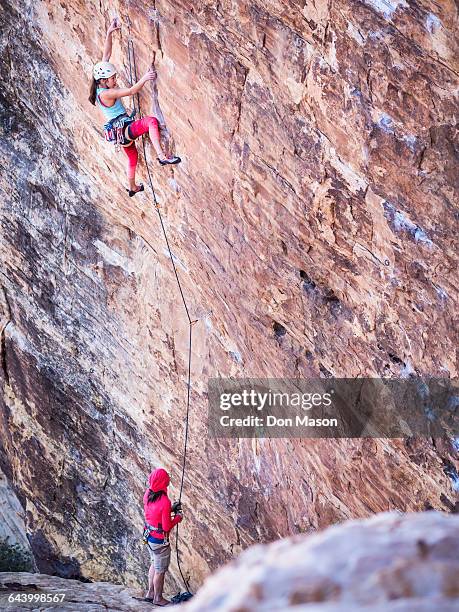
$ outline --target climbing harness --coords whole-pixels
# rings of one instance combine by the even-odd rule
[[[161,522],[156,527],[146,523],[144,526],[143,536],[142,539],[144,544],[147,544],[149,536],[154,535],[150,532],[155,532],[163,535],[165,541],[169,542],[169,534],[163,530]],[[182,513],[182,506],[181,501],[175,501],[171,506],[171,511],[175,516]]]
[[[179,495],[179,502],[181,502],[186,465],[189,427],[189,418],[191,391],[191,364],[192,342],[192,327],[195,322],[191,318],[187,304],[178,274],[174,256],[172,252],[163,219],[157,199],[153,181],[146,153],[145,140],[145,136],[142,134],[142,144],[143,154],[154,205],[157,212],[178,288],[188,321],[189,326],[188,345],[187,399],[185,421],[184,444],[182,467]],[[130,21],[128,18],[128,55],[130,79],[131,86],[134,80],[137,81],[137,73],[135,53],[133,41],[131,35]],[[176,526],[176,553],[177,565],[182,579],[187,592],[175,597],[187,597],[183,601],[193,596],[190,590],[189,584],[184,575],[181,568],[179,553],[179,523]],[[142,118],[142,113],[140,107],[139,94],[137,93],[134,99],[134,109]]]
[[[129,126],[134,122],[135,110],[129,115],[126,113],[120,115],[109,121],[103,126],[104,132],[104,136],[107,141],[119,146],[129,146],[132,142],[126,133]]]
[[[164,543],[168,543],[169,539],[168,532],[166,532],[162,529],[161,522],[157,528],[151,525],[147,524],[144,526],[143,535],[142,539],[144,544],[148,544],[148,537],[153,536],[155,532],[163,535]]]
[[[142,540],[144,544],[150,548],[150,537],[155,537],[155,533],[161,534],[164,537],[160,538],[157,538],[154,543],[168,545],[170,544],[169,533],[163,530],[160,523],[158,527],[155,527],[151,525],[147,524],[144,527]]]

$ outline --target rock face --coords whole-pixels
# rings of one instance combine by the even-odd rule
[[[439,609],[451,612],[459,607],[459,552],[459,518],[430,512],[416,515],[399,516],[395,513],[388,513],[363,521],[351,521],[313,536],[296,536],[273,544],[254,546],[209,579],[198,594],[183,608],[188,612],[228,612],[286,610],[301,612],[344,612],[348,610],[406,611]]]
[[[448,440],[210,440],[206,434],[206,392],[208,376],[405,376],[411,373],[456,377],[454,314],[457,310],[457,166],[454,119],[457,109],[457,8],[454,2],[351,1],[180,2],[135,0],[111,4],[124,22],[111,58],[127,77],[128,15],[140,73],[147,68],[156,50],[160,103],[175,150],[185,161],[173,170],[151,165],[168,235],[193,321],[192,392],[189,451],[184,494],[183,564],[194,589],[208,573],[248,545],[387,510],[457,509],[457,451]],[[176,492],[181,468],[186,387],[188,324],[150,194],[126,198],[123,154],[117,155],[101,136],[102,118],[86,99],[92,64],[101,58],[104,32],[112,16],[107,3],[16,0],[0,6],[1,45],[0,146],[2,168],[0,329],[1,333],[0,464],[23,506],[32,548],[40,571],[136,585],[145,580],[147,558],[138,539],[142,522],[141,498],[149,470],[161,464],[172,472],[172,495]],[[146,112],[150,98],[146,87],[140,98]]]

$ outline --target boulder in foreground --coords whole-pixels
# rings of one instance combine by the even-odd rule
[[[408,612],[434,610],[459,611],[459,517],[435,512],[415,514],[384,513],[369,519],[350,521],[330,528],[312,536],[296,536],[269,544],[252,547],[207,580],[201,590],[184,608],[184,612],[231,612],[289,610],[297,612],[343,612],[363,610]]]

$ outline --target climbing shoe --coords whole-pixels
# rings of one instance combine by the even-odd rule
[[[170,165],[177,164],[181,162],[181,158],[177,156],[171,156],[171,157],[163,159],[158,158],[159,163],[162,165]]]
[[[133,197],[134,196],[138,193],[144,191],[144,186],[145,185],[141,184],[139,189],[136,191],[131,190],[127,189],[125,190],[128,191],[129,197]]]

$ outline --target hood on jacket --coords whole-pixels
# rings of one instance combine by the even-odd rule
[[[149,487],[153,492],[157,492],[162,490],[166,490],[170,482],[170,478],[166,470],[162,468],[158,468],[151,473],[149,477]]]

